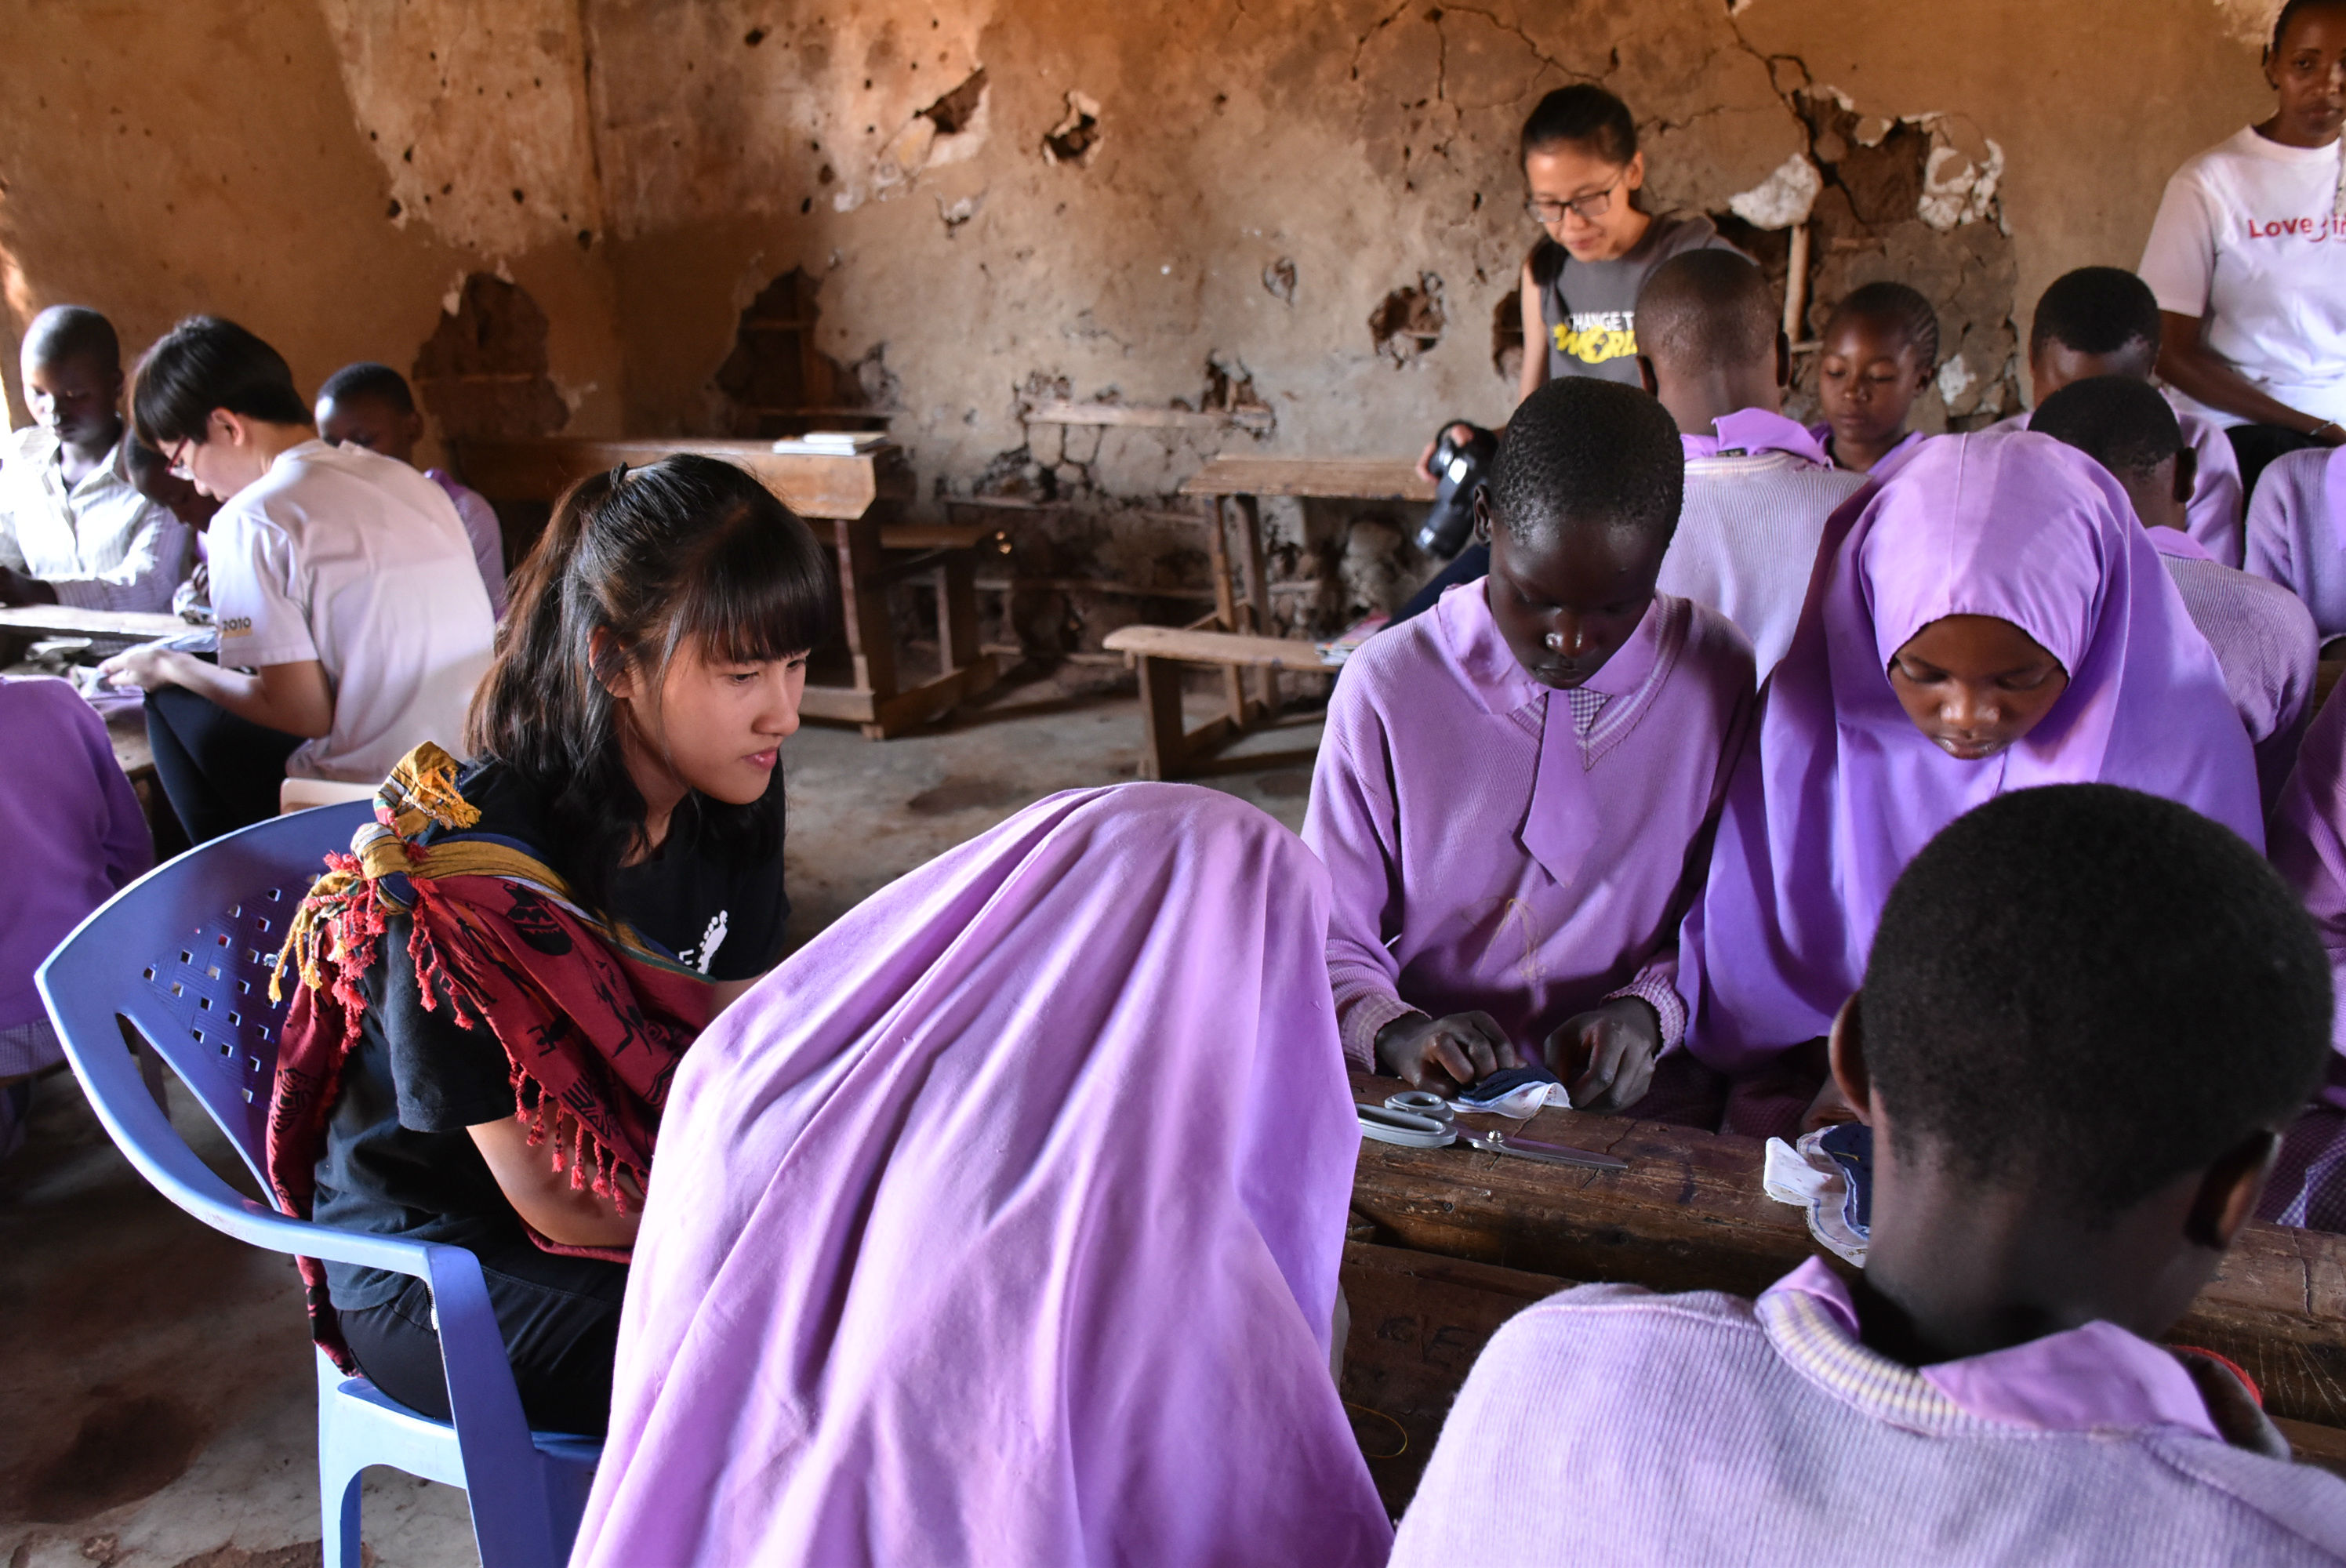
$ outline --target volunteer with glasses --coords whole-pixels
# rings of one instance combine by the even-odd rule
[[[1701,213],[1653,214],[1638,204],[1647,172],[1634,120],[1623,101],[1599,87],[1581,83],[1546,94],[1525,120],[1519,141],[1527,192],[1525,212],[1545,230],[1524,261],[1519,305],[1525,345],[1517,402],[1552,380],[1589,375],[1639,387],[1634,306],[1646,278],[1659,264],[1684,250],[1732,248]],[[1395,625],[1426,609],[1448,586],[1485,575],[1488,547],[1472,543],[1392,618]],[[1420,475],[1432,481],[1433,442],[1418,460]],[[1472,427],[1450,426],[1454,440],[1464,440]]]

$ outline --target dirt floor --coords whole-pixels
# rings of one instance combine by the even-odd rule
[[[313,1368],[291,1264],[218,1236],[156,1196],[113,1150],[68,1074],[41,1081],[27,1143],[0,1174],[0,1547],[5,1568],[289,1568],[319,1562]],[[985,707],[926,733],[877,744],[849,729],[810,727],[784,748],[790,806],[788,848],[794,942],[809,938],[882,884],[1050,792],[1135,778],[1140,752],[1139,707],[1130,697],[1069,697],[1050,684],[1006,687]],[[382,1568],[429,1568],[475,1562],[462,1493],[378,1469],[365,1489],[367,1561]],[[1241,742],[1227,772],[1208,781],[1300,827],[1319,725],[1308,716]],[[174,1122],[219,1170],[242,1179],[226,1143],[174,1084]]]

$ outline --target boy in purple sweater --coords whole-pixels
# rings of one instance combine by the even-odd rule
[[[1674,988],[1677,923],[1705,871],[1709,831],[1754,696],[1750,645],[1721,614],[1654,590],[1680,510],[1685,466],[1676,424],[1654,398],[1615,382],[1577,377],[1550,382],[1519,405],[1476,507],[1477,535],[1492,551],[1488,577],[1449,589],[1433,611],[1370,641],[1347,667],[1331,705],[1303,834],[1331,876],[1329,965],[1341,1034],[1352,1063],[1440,1089],[1543,1057],[1583,1108],[1620,1108],[1645,1094],[1657,1055],[1683,1038],[1686,1011]]]
[[[1860,993],[1842,1007],[1831,1037],[1836,1081],[1873,1129],[1870,1255],[1854,1279],[1812,1257],[1753,1301],[1709,1292],[1662,1297],[1617,1284],[1579,1287],[1523,1312],[1494,1336],[1463,1388],[1398,1536],[1393,1568],[1458,1563],[2336,1563],[2346,1552],[2346,1481],[2288,1460],[2287,1445],[2227,1364],[2156,1342],[2187,1309],[2252,1212],[2290,1121],[2320,1078],[2329,1052],[2331,987],[2320,942],[2293,894],[2242,840],[2180,804],[2106,784],[2018,789],[1958,818],[1907,866],[1887,901]],[[1586,1511],[1526,1504],[1561,1494],[1603,1501]]]

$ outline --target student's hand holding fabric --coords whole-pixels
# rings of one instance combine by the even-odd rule
[[[1430,1088],[1439,1093],[1470,1085],[1497,1071],[1524,1065],[1520,1055],[1495,1021],[1486,1013],[1474,1012],[1451,1014],[1438,1019],[1413,1013],[1388,1023],[1379,1033],[1374,1044],[1380,1066],[1416,1088]]]
[[[1614,999],[1570,1019],[1548,1035],[1544,1050],[1548,1068],[1566,1084],[1574,1108],[1595,1112],[1614,1112],[1635,1103],[1647,1093],[1661,1043],[1659,1019],[1651,1005],[1632,996]]]
[[[1841,1092],[1834,1077],[1828,1075],[1802,1117],[1800,1129],[1802,1134],[1836,1125],[1863,1119]]]

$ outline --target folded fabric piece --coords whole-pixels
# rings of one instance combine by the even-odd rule
[[[1864,1174],[1870,1171],[1870,1130],[1858,1124],[1845,1124],[1804,1134],[1795,1145],[1773,1136],[1767,1141],[1763,1171],[1764,1191],[1776,1201],[1804,1208],[1811,1234],[1826,1248],[1854,1266],[1864,1267],[1870,1240],[1870,1192]]]
[[[1455,1111],[1502,1115],[1515,1119],[1527,1119],[1545,1105],[1570,1109],[1570,1095],[1561,1082],[1543,1066],[1528,1065],[1495,1072],[1449,1100]]]

